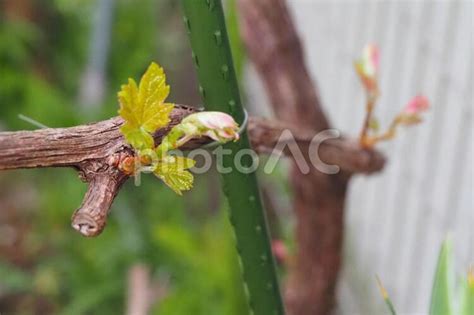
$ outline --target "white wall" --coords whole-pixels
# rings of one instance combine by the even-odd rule
[[[382,126],[386,126],[392,118],[413,95],[423,92],[432,102],[433,109],[427,114],[424,124],[401,131],[395,140],[379,147],[390,159],[383,173],[370,177],[358,176],[351,183],[346,215],[347,227],[345,249],[345,264],[340,286],[340,314],[385,314],[385,308],[373,278],[376,273],[381,277],[401,315],[426,314],[436,260],[441,241],[450,231],[455,247],[456,268],[461,275],[474,260],[473,157],[472,153],[473,131],[473,56],[472,2],[436,1],[368,1],[288,0],[306,50],[306,61],[317,83],[326,111],[335,127],[350,135],[356,136],[361,126],[364,113],[364,95],[352,67],[352,61],[359,55],[365,43],[376,42],[381,50],[381,86],[382,96],[376,112]],[[246,89],[251,103],[265,103],[264,94],[252,71],[248,77]]]

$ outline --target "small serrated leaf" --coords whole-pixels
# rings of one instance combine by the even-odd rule
[[[129,79],[128,84],[123,85],[118,95],[120,105],[119,114],[125,121],[124,125],[121,130],[129,144],[133,146],[135,150],[151,149],[155,146],[151,134],[158,129],[167,125],[170,120],[169,116],[174,106],[173,104],[164,102],[169,93],[170,88],[166,83],[166,77],[162,68],[157,63],[152,63],[142,77],[138,86],[133,79]]]
[[[118,93],[118,99],[120,104],[119,115],[130,125],[135,127],[140,125],[141,114],[139,109],[138,92],[138,88],[136,82],[132,78],[128,78],[128,84],[121,85],[121,89]]]
[[[153,106],[146,109],[144,115],[145,118],[142,125],[145,130],[152,133],[158,129],[167,125],[170,121],[169,115],[172,111],[175,105],[171,103],[163,103],[159,106]]]
[[[131,146],[137,150],[143,150],[153,148],[154,144],[154,140],[152,136],[141,127],[135,127],[130,124],[125,123],[120,129],[127,141]]]
[[[169,115],[174,105],[169,103],[165,104],[163,103],[169,94],[170,88],[166,83],[166,77],[163,69],[157,64],[152,62],[145,73],[142,77],[140,82],[138,94],[139,103],[141,104],[142,116],[141,125],[149,132],[153,132],[157,129],[166,125],[169,123]]]
[[[192,188],[194,178],[192,174],[187,170],[195,165],[195,161],[191,159],[183,157],[175,156],[168,156],[161,160],[158,164],[154,172],[155,175],[159,178],[174,191],[178,194],[182,196],[182,191],[188,190]]]

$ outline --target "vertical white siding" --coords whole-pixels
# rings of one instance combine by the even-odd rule
[[[346,216],[347,227],[345,251],[346,260],[340,286],[340,314],[383,314],[385,309],[375,284],[374,275],[378,274],[383,280],[401,314],[426,314],[434,269],[441,241],[449,232],[454,240],[457,272],[464,273],[468,265],[474,261],[473,155],[472,149],[473,135],[473,3],[469,1],[362,1],[288,0],[306,50],[307,63],[317,83],[326,111],[335,127],[347,134],[357,136],[364,116],[364,95],[351,65],[366,43],[376,42],[381,50],[381,79],[382,96],[376,112],[382,126],[386,126],[412,95],[422,93],[428,96],[433,106],[422,125],[402,130],[395,140],[380,146],[390,160],[383,173],[371,177],[357,176],[351,183]],[[261,89],[252,73],[246,88],[250,95],[249,101],[261,104],[263,98]]]

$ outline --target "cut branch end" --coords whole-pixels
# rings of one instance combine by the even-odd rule
[[[108,214],[113,201],[121,186],[126,180],[128,176],[113,168],[109,170],[95,175],[89,183],[88,189],[81,205],[74,213],[72,217],[72,227],[84,236],[90,237],[99,235],[103,230],[106,224]]]

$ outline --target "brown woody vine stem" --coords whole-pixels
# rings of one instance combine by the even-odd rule
[[[123,122],[121,118],[115,117],[110,119],[94,123],[66,128],[50,128],[31,131],[0,132],[0,170],[46,167],[71,167],[77,170],[81,179],[90,184],[81,205],[72,215],[72,227],[85,236],[96,236],[103,231],[111,205],[121,186],[130,177],[117,169],[117,159],[133,156],[133,152],[125,142],[119,129]],[[320,157],[325,163],[339,165],[341,170],[353,173],[360,172],[369,173],[383,169],[384,157],[376,151],[361,149],[356,142],[342,139],[332,139],[321,144],[319,150]],[[287,129],[292,132],[299,146],[309,146],[314,134],[280,122],[250,117],[248,128],[252,144],[257,152],[269,153],[278,141],[283,130]],[[163,136],[186,116],[196,111],[193,107],[177,104],[171,115],[171,122],[167,127],[157,131],[154,136],[156,144],[160,143]],[[195,149],[212,140],[206,138],[194,140],[186,144],[185,149]]]

